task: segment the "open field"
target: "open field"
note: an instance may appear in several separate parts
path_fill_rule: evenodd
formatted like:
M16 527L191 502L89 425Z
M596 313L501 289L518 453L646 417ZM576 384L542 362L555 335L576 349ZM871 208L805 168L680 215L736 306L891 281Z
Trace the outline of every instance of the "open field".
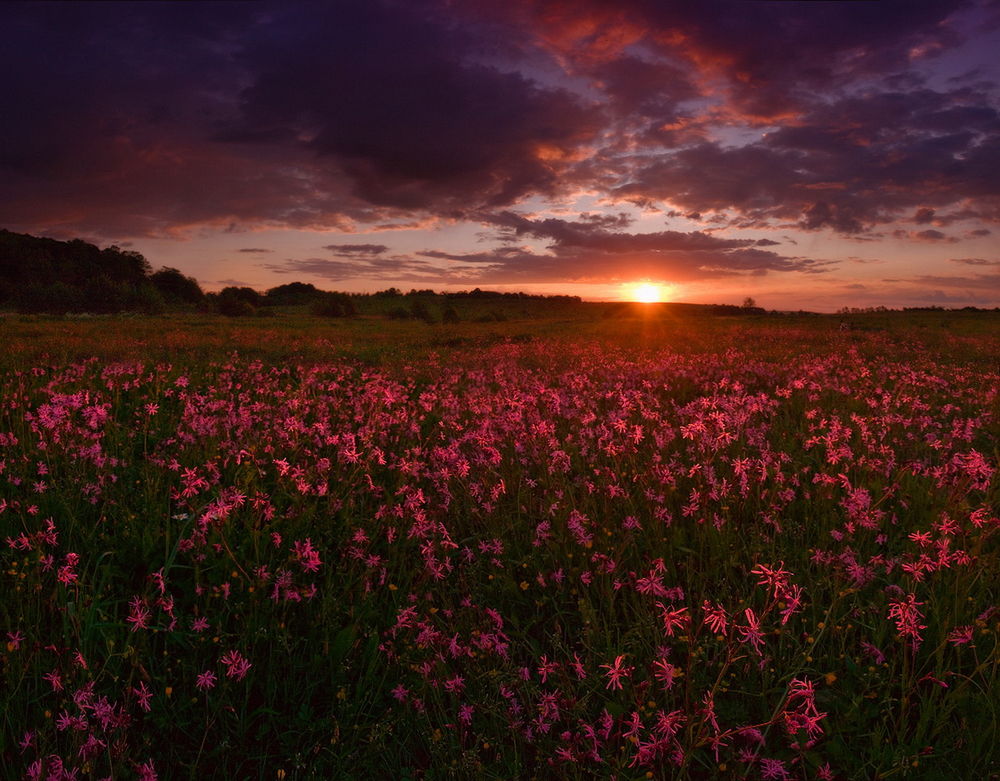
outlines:
M989 778L1000 773L1000 652L1000 317L996 313L922 312L842 317L790 316L688 317L661 306L619 310L585 305L547 312L510 311L502 321L434 324L369 317L320 320L294 313L241 321L215 317L42 319L11 316L0 321L0 590L0 766L10 778L744 778L777 779Z

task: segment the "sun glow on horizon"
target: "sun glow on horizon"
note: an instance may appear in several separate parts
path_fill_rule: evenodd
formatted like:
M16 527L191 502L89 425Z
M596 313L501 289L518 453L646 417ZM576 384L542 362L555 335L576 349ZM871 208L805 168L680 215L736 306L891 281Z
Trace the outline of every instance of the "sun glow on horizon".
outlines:
M662 301L663 297L663 287L657 284L644 282L634 284L629 286L628 298L636 302L647 303L658 303Z

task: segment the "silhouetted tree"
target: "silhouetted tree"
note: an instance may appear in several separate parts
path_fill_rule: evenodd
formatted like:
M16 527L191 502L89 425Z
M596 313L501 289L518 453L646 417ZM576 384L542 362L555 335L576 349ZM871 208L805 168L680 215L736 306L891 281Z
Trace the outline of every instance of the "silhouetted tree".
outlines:
M356 315L356 311L353 300L346 293L317 291L318 296L310 308L311 313L318 316L331 317L343 317Z
M262 299L261 295L250 287L241 287L231 286L222 289L218 294L216 301L217 308L220 313L227 316L249 316L254 314Z
M263 304L268 305L288 306L309 304L315 301L325 293L313 285L296 281L268 289L265 294Z
M165 267L150 275L150 281L153 286L162 296L164 300L174 303L197 304L203 299L204 294L196 279L185 275L176 268Z

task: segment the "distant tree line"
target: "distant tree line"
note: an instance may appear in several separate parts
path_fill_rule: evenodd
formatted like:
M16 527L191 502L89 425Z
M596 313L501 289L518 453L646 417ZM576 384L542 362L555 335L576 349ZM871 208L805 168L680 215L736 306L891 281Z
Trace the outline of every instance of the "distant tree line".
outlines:
M870 314L896 312L933 312L956 311L977 312L1000 311L1000 306L992 309L973 306L966 306L959 308L948 308L938 305L906 307L899 309L889 308L883 305L878 306L860 307L844 307L838 310L837 314L845 315L850 314Z
M300 306L307 306L312 314L327 317L342 317L353 316L358 314L351 294L320 290L310 283L293 282L268 289L265 293L261 293L249 287L227 287L216 293L208 293L206 298L213 309L224 315L232 316L273 315L273 307Z
M142 253L114 246L103 249L80 239L63 241L0 230L0 307L12 307L23 313L69 314L76 313L112 314L125 312L158 313L170 310L212 311L231 316L269 314L269 307L307 305L315 315L340 317L356 314L354 300L347 294L319 290L311 284L296 282L272 288L262 294L249 287L229 286L217 293L204 293L197 280L167 266L154 272Z
M205 296L197 281L172 268L163 268L154 272L142 253L114 246L103 249L82 240L61 241L0 230L0 306L13 306L20 312L63 314L73 312L88 312L102 314L125 312L158 313L169 307L197 306Z
M488 290L482 290L477 287L470 291L447 291L438 293L432 289L417 290L413 289L404 294L400 289L394 287L371 294L373 297L382 298L417 297L441 297L451 299L468 299L510 301L543 301L570 303L581 303L582 299L578 296L555 294L535 294L518 291L512 292L504 292Z
M64 241L0 230L0 308L13 308L22 313L66 314L71 313L113 314L126 312L153 313L182 310L212 312L234 317L271 315L277 307L307 308L313 315L325 317L348 317L357 315L361 302L400 299L400 306L375 306L385 316L398 319L416 319L428 322L458 322L460 316L449 301L512 303L523 301L546 301L554 303L581 303L580 297L560 295L549 296L519 292L499 292L476 288L470 291L438 293L431 289L411 290L407 293L394 287L371 294L347 293L321 290L311 284L295 281L260 292L248 286L228 286L217 292L204 292L196 279L168 266L154 271L142 253L112 245L103 249L81 239ZM500 310L476 313L478 319L502 320L507 316ZM430 303L438 301L438 316L432 312Z

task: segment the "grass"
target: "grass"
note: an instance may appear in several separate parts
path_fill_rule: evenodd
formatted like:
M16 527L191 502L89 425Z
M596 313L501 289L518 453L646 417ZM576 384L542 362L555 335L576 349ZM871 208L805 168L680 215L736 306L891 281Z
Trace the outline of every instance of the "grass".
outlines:
M985 778L1000 771L997 674L999 481L998 320L993 313L918 313L854 316L846 333L835 316L692 317L658 306L619 311L583 305L448 325L367 317L321 321L291 311L266 319L175 318L5 319L0 326L9 348L0 359L0 516L2 575L0 670L0 765L10 777L57 777L271 778L389 777L406 778Z

